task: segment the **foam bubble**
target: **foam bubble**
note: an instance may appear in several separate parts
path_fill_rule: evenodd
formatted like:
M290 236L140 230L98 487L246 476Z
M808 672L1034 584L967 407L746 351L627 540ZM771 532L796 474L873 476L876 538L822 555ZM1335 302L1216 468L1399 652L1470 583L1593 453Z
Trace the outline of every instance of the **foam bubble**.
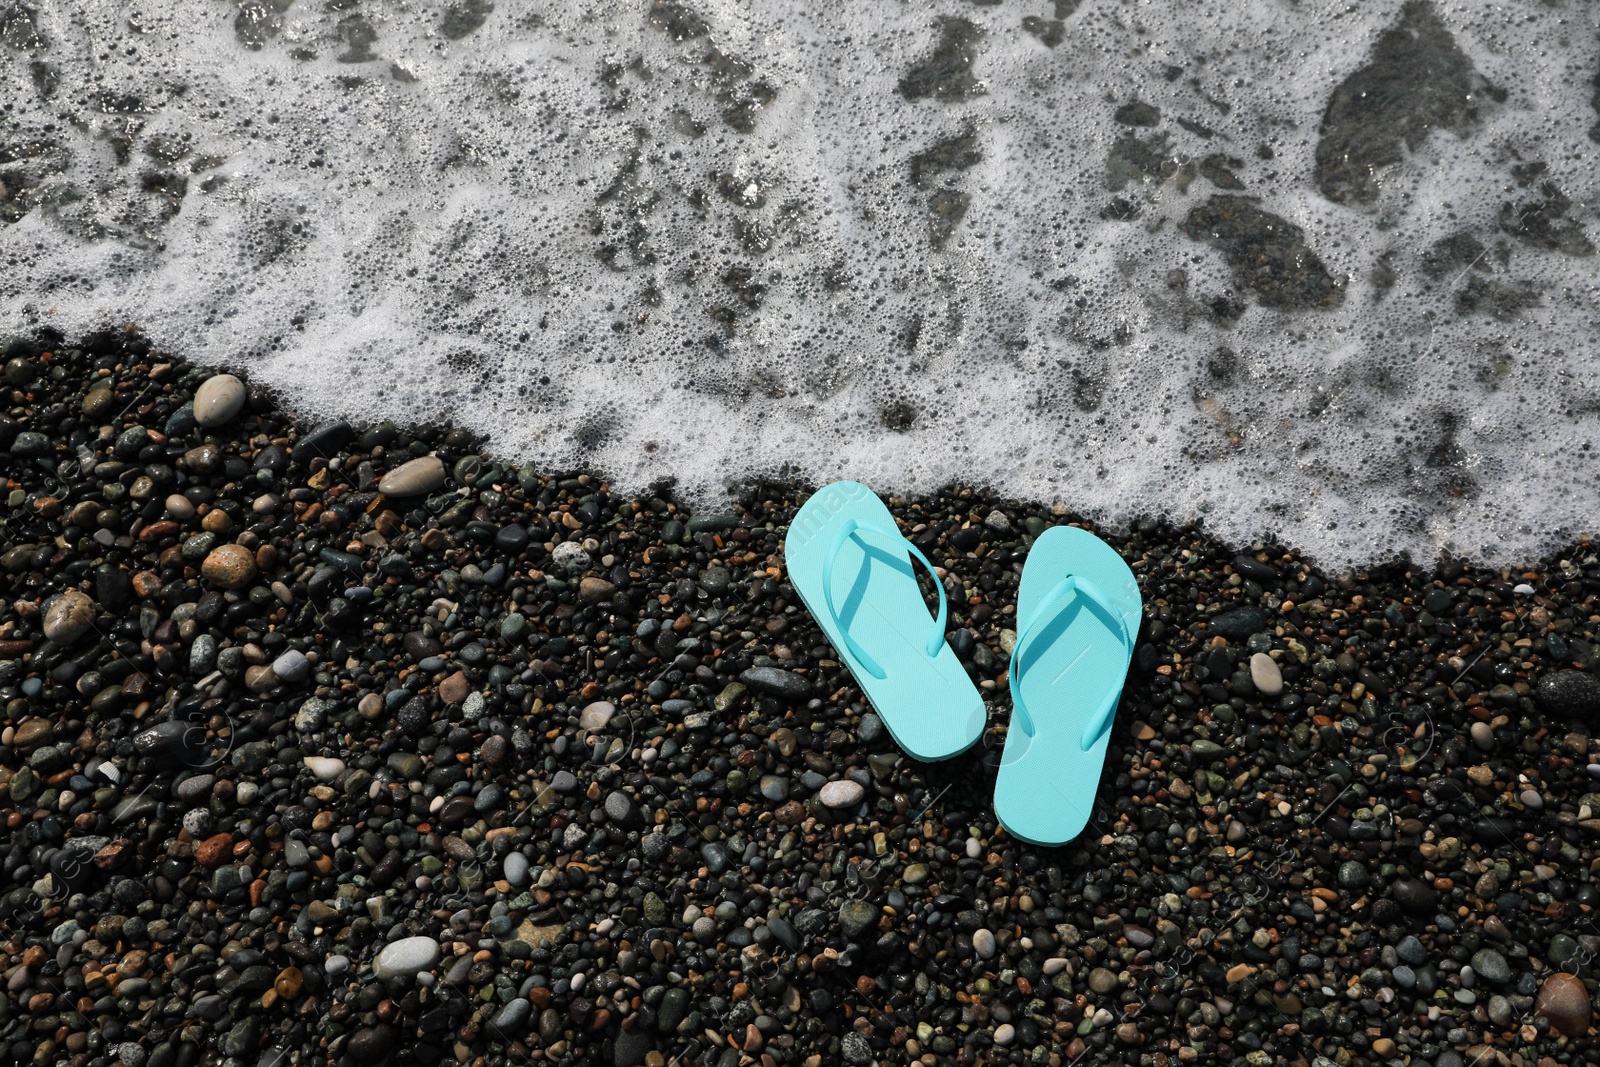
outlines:
M1592 88L1600 44L1572 4L1513 10L1470 4L1144 2L804 6L682 0L543 6L246 0L233 4L86 1L8 7L0 18L0 324L75 332L128 321L190 358L240 366L313 416L454 418L487 434L498 451L558 468L597 467L631 490L665 478L707 503L731 480L788 472L917 493L959 479L1120 522L1140 513L1195 519L1233 541L1271 533L1334 565L1449 549L1496 562L1530 557L1595 524L1600 494L1588 472L1600 405L1593 341L1599 321Z

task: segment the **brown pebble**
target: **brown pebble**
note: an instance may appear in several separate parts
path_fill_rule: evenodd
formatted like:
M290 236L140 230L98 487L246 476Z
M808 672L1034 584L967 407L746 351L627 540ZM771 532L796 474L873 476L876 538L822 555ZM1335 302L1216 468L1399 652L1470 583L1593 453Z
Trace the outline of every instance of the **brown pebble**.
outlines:
M24 721L16 730L12 743L17 749L26 749L38 744L42 743L50 738L52 731L52 725L48 720L36 718Z
M202 564L201 573L206 580L230 590L238 590L247 587L258 572L254 553L240 545L228 544L219 546L209 553Z
M223 510L219 508L212 508L204 517L201 522L202 528L207 531L219 534L225 533L232 528L234 524L232 518Z
M593 604L602 601L611 596L615 589L614 583L599 578L589 577L581 580L579 587L579 595L584 602Z
M446 678L441 682L438 691L440 699L447 704L454 704L465 700L471 690L471 684L463 672L457 671Z
M1581 979L1569 973L1557 973L1546 978L1540 988L1535 1004L1535 1011L1549 1020L1552 1027L1565 1037L1580 1037L1588 1031L1591 1019L1591 1004L1587 989Z
M219 865L229 856L233 843L232 837L227 833L220 833L201 841L195 850L195 860L203 866L209 867Z
M274 983L274 988L280 997L286 1000L292 1000L298 996L303 985L303 974L299 968L290 966L283 969L278 975Z

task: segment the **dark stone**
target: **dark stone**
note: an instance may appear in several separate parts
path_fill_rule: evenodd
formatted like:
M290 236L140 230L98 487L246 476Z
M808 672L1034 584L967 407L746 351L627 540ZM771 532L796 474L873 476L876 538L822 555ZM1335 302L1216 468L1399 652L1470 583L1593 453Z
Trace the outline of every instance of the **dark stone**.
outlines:
M1160 122L1160 111L1155 106L1136 100L1116 108L1113 118L1116 122L1123 125L1139 127L1154 127Z
M127 572L117 565L108 563L97 568L95 574L96 599L103 607L115 611L120 611L132 602L133 595L131 579Z
M911 158L910 165L912 183L921 188L931 186L931 176L951 171L965 170L979 163L983 158L977 135L970 129L958 135L937 143Z
M295 464L306 465L315 457L333 459L354 437L354 430L347 422L339 421L319 428L299 439L291 449L291 458Z
M1252 607L1242 607L1223 613L1208 620L1208 632L1232 639L1241 639L1262 631L1268 626L1269 618L1265 611Z
M1430 2L1411 0L1403 9L1399 22L1379 38L1368 63L1354 72L1335 89L1323 117L1316 153L1315 181L1325 197L1334 201L1372 202L1380 193L1379 172L1418 150L1433 130L1447 129L1462 133L1475 123L1481 98L1504 99L1505 94L1486 83L1457 45Z
M48 863L55 882L63 885L72 892L81 891L92 882L96 871L93 853L89 849L69 844L53 853Z
M1434 889L1426 883L1417 879L1398 879L1388 889L1388 897L1406 910L1415 913L1430 913L1436 906L1437 895Z
M1335 307L1344 301L1344 289L1304 241L1304 230L1287 220L1258 208L1252 198L1218 193L1190 211L1181 228L1193 240L1203 241L1218 249L1231 269L1236 285L1254 290L1262 306L1301 309Z
M939 20L940 38L931 55L908 71L899 81L899 91L909 100L929 98L942 101L959 100L986 92L972 70L983 30L967 19L950 17Z
M519 552L529 544L530 538L527 530L519 524L512 524L501 528L496 532L494 540L496 547L503 551L514 553Z
M1600 721L1600 679L1586 672L1577 670L1563 670L1544 675L1535 686L1535 696L1540 706L1547 712L1554 715Z
M398 1044L398 1035L394 1028L386 1024L381 1024L360 1029L350 1038L347 1050L352 1058L359 1064L377 1064L386 1059Z
M1241 554L1235 557L1233 564L1235 570L1246 579L1253 581L1260 585L1268 585L1280 581L1280 575L1276 569L1249 556Z
M135 754L169 766L182 762L196 752L205 733L203 728L193 724L170 720L154 725L138 732L131 739Z
M793 703L797 703L808 699L812 692L810 683L803 677L782 669L770 667L753 667L740 674L740 680L752 690Z
M613 1067L642 1067L648 1055L655 1047L653 1035L641 1029L624 1029L617 1036L613 1044L612 1059Z
M426 699L421 696L416 696L405 702L396 714L396 719L403 732L410 736L419 736L426 728L430 717Z

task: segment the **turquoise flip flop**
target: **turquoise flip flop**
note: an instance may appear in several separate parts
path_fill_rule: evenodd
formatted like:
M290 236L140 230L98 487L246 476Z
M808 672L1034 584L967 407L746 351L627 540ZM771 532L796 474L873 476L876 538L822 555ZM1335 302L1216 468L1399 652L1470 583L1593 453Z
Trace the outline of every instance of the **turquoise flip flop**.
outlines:
M870 489L858 482L839 481L822 488L805 503L791 523L784 546L790 581L896 742L910 756L928 762L951 758L971 746L982 734L986 716L982 698L944 637L947 609L945 590L934 575L940 601L936 617L930 617L911 560L935 574L932 563L899 532L892 514Z
M1132 655L1142 613L1141 593L1130 568L1112 546L1081 528L1057 527L1044 531L1031 548L1022 575L1017 606L1018 636L1012 655L1009 674L1013 711L998 773L994 801L997 818L1012 836L1039 845L1062 845L1080 833L1089 820L1108 745L1110 730Z

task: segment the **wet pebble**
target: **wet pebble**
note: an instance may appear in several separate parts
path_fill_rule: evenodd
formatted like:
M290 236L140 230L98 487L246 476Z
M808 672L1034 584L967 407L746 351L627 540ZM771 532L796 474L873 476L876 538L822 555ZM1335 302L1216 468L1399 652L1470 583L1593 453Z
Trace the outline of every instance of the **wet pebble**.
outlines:
M410 460L387 472L378 483L378 491L388 496L407 497L424 495L435 491L443 485L447 476L443 462L436 456L424 456Z

